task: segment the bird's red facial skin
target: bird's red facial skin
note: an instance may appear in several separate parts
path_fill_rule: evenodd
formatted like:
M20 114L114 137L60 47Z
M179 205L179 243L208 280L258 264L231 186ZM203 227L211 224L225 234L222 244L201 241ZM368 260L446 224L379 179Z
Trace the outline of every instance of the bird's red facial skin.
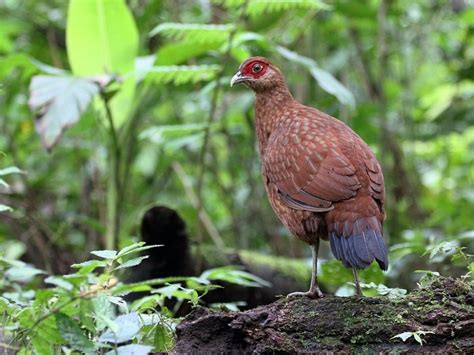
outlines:
M243 69L241 73L247 77L254 78L252 79L257 79L264 75L268 68L268 64L258 60L257 60L249 62Z

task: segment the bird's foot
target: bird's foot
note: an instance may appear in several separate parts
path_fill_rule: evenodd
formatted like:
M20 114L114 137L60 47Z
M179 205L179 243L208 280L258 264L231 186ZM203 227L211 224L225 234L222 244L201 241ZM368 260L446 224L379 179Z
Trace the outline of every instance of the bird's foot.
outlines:
M302 296L307 297L313 299L323 298L324 296L325 295L321 292L319 288L317 288L317 289L304 292L294 292L287 295L287 297L300 297Z

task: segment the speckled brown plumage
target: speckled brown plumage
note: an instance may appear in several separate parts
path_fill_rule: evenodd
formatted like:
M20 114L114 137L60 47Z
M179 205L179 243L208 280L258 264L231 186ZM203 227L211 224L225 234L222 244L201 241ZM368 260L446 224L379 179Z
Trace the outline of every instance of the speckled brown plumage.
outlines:
M383 237L383 224L384 181L380 166L370 148L355 132L342 122L316 109L302 105L293 98L279 69L264 57L253 57L242 63L231 84L242 82L256 92L256 111L255 122L262 164L262 174L271 205L279 218L292 234L309 244L319 246L319 239L329 239L333 254L348 267L365 268L375 259L385 271L388 265L387 251Z

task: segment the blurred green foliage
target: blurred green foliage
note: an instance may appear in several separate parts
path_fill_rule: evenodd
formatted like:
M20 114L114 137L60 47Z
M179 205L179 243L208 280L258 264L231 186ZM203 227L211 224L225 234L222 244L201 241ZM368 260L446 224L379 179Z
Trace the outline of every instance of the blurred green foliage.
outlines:
M24 245L24 257L40 269L65 274L73 262L86 259L88 252L108 245L114 249L137 240L137 226L143 212L156 202L178 209L188 224L191 237L199 245L212 244L290 258L309 257L309 248L289 235L270 209L262 183L253 124L253 96L248 90L227 87L240 62L251 55L265 55L281 67L295 98L345 121L370 144L383 165L387 191L385 235L391 247L391 269L385 275L374 266L363 272L363 281L412 288L420 276L411 271L424 268L455 275L463 274L470 258L429 257L430 251L448 241L454 248L439 247L448 256L461 248L472 248L474 233L474 36L474 9L470 1L346 0L273 2L253 0L157 1L122 0L88 1L30 0L5 0L0 3L0 131L0 168L16 167L26 173L2 177L0 210L13 210L0 215L0 244L19 239ZM321 281L326 288L334 292L352 277L326 250L322 251ZM99 94L83 95L68 84L79 81L95 85ZM47 96L38 101L35 79L48 78L38 90L46 90ZM47 85L60 83L75 90L58 89L53 93Z

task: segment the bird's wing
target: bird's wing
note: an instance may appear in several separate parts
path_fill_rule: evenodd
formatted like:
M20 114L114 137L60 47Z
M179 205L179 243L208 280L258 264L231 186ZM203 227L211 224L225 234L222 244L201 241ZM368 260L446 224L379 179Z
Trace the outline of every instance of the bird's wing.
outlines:
M373 198L377 200L383 205L385 195L384 184L384 179L381 167L376 158L367 146L367 148L365 151L366 155L364 161L367 173L370 181L369 184L370 189L370 193Z
M336 145L330 144L328 138L314 133L310 134L289 127L287 131L275 137L268 145L262 158L265 174L270 183L276 186L282 200L291 208L319 212L330 211L333 207L333 203L355 196L361 185L356 175L356 169L342 152L338 150Z

